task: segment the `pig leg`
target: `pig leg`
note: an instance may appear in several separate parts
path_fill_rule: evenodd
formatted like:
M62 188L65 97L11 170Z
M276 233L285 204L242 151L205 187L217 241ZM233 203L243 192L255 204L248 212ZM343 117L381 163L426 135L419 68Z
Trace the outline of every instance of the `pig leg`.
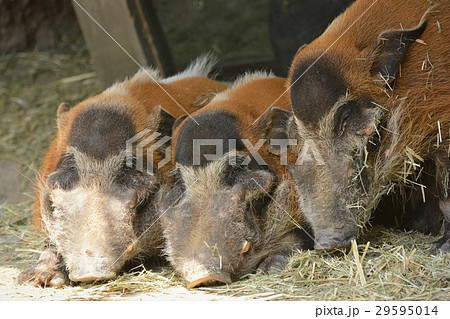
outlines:
M440 199L439 206L444 216L444 233L442 237L437 241L434 243L431 249L432 252L436 252L439 250L446 253L450 253L450 199Z
M432 251L440 250L443 252L450 253L450 179L450 159L446 151L442 150L438 150L435 161L436 161L436 170L437 182L439 194L439 206L443 214L444 220L444 233L442 237L438 241L433 244Z
M435 163L429 160L425 160L424 167L422 174L418 182L421 184L426 185L426 189L416 188L410 190L407 203L405 204L406 212L402 222L400 218L401 227L407 230L415 230L427 234L437 235L441 229L443 217L440 207L440 197L436 181L436 170Z
M60 288L71 283L70 282L62 257L57 252L55 247L50 246L42 253L36 265L20 273L16 281L19 284L30 283L36 287L49 287Z

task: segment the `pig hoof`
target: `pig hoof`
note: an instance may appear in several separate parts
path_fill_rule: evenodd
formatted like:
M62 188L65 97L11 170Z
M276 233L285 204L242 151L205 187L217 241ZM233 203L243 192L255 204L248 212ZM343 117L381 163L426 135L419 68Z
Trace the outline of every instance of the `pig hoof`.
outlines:
M70 285L70 282L67 275L64 271L58 270L52 270L50 271L41 273L37 275L35 280L33 284L36 287L48 287L61 288L66 285Z
M34 267L21 271L15 281L16 284L21 285L29 283L30 283L35 280L34 279L35 274Z
M288 256L282 254L278 254L267 258L259 265L258 270L259 271L265 274L271 274L278 273L282 272L285 268L289 260Z
M31 284L36 287L46 287L61 288L66 285L70 285L70 281L65 271L57 269L48 270L44 271L38 271L35 266L21 272L15 282L20 285L25 284Z
M432 254L433 253L438 253L439 251L443 253L450 253L450 238L447 238L450 236L444 236L433 244L430 250Z

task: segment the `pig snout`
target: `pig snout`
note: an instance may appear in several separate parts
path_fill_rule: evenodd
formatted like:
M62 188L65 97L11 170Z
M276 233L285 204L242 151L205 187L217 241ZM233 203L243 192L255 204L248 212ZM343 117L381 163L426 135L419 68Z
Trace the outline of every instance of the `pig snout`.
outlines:
M351 240L356 239L357 235L356 227L348 227L350 228L342 229L328 228L316 230L314 234L315 236L315 242L314 249L322 249L345 248L351 246Z
M187 288L189 289L201 287L212 286L220 285L229 284L231 283L231 279L229 275L225 276L221 275L207 275L205 276L188 283Z
M190 261L184 265L185 278L188 282L187 287L188 289L201 287L206 286L218 285L229 284L232 282L230 273L229 273L223 269L219 269L219 267L210 266L210 267L195 261Z
M84 282L101 281L108 280L112 279L116 277L116 273L105 268L89 267L74 267L72 271L69 272L69 280L76 282Z
M210 286L229 284L232 282L230 274L222 271L218 271L213 269L208 269L201 267L199 270L197 266L197 269L188 274L186 278L188 282L187 287L189 289L201 287Z
M115 278L117 275L116 271L113 268L114 260L110 260L109 258L106 258L91 256L87 255L83 256L77 259L76 263L72 265L68 265L69 271L69 280L76 282L85 282L100 281L109 280Z

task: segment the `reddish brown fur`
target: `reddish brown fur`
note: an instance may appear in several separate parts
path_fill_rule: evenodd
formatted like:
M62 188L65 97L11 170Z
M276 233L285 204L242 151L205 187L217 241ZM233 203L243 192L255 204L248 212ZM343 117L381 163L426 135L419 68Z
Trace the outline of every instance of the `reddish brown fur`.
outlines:
M49 175L54 171L62 155L66 150L69 136L75 119L82 112L93 102L122 101L127 107L126 111L133 120L137 133L148 127L148 115L154 111L159 104L171 115L175 118L185 114L182 108L175 102L177 102L189 113L193 112L200 107L194 103L200 95L207 93L217 93L225 89L226 85L210 79L201 77L188 77L173 82L157 84L149 78L148 81L136 81L132 79L123 82L124 87L128 90L129 94L127 95L104 92L96 96L86 99L75 106L69 111L59 116L58 121L58 130L57 135L51 144L49 150L44 158L42 167L39 173L39 177L40 181L37 185L33 220L35 226L42 230L39 196L41 182L46 180ZM157 163L162 158L154 158ZM165 167L163 174L168 170ZM161 88L161 87L168 93L167 95ZM171 99L168 94L176 100Z
M282 270L292 249L297 248L305 248L307 244L301 241L294 232L298 225L304 225L305 220L298 210L295 191L290 182L288 167L280 164L280 156L272 153L267 140L257 153L264 159L271 173L261 168L240 168L248 171L245 181L242 179L226 182L222 173L225 168L212 161L203 166L197 167L191 164L180 164L176 148L189 143L192 131L202 132L195 138L215 138L209 136L209 129L215 130L215 125L205 121L220 121L222 114L233 115L233 121L226 125L235 126L240 138L247 139L254 145L261 139L269 139L273 119L272 106L287 111L291 108L289 98L282 94L285 90L285 79L247 75L243 80L215 97L208 105L193 114L194 119L199 119L199 127L193 125L192 119L186 118L174 131L172 141L172 162L183 182L179 182L177 188L184 184L184 192L171 190L176 196L169 194L166 206L161 217L166 239L166 253L174 268L189 282L188 287L194 287L222 282L227 283L258 268L263 271ZM262 172L267 175L257 185L253 185L257 174ZM269 203L263 208L251 206L264 198ZM215 253L216 249L220 254L222 263L219 270ZM247 149L237 151L240 156L250 155ZM219 134L228 134L226 128L220 127ZM202 125L208 126L208 131L202 130ZM240 251L248 244L252 248ZM216 135L226 139L234 137ZM215 117L206 117L201 115L215 115ZM274 200L270 201L268 195L273 196ZM221 157L219 164L226 157Z
M323 58L332 62L347 89L349 100L353 98L368 97L382 107L380 123L387 122L398 116L398 121L394 123L394 132L380 128L381 142L367 160L373 179L368 198L364 205L368 216L362 216L362 223L366 222L383 194L388 191L390 183L402 183L415 178L406 172L407 153L413 153L424 159L434 159L438 132L438 122L440 123L442 140L441 148L447 149L450 123L450 37L448 31L450 23L450 1L411 0L402 2L385 0L358 0L346 11L333 21L323 34L296 54L290 70L289 85L294 85L296 68L307 61L311 63L324 53ZM393 83L392 90L371 73L371 68L379 53L375 48L379 35L385 31L414 29L426 20L426 29L409 48ZM305 124L305 129L300 129L307 137L320 139L320 128L315 130ZM361 134L374 135L374 130L371 126L369 130L361 131ZM303 118L298 118L301 124ZM398 137L398 143L393 142Z
M400 29L409 29L417 26L426 12L430 9L430 2L426 0L413 0L400 3L387 0L378 0L354 25L350 26L373 2L372 0L358 0L350 8L337 18L333 22L322 35L300 51L295 57L292 63L290 79L292 84L292 73L297 62L315 52L323 52L336 41L326 54L336 61L342 74L349 85L349 94L358 96L367 95L374 97L380 104L389 109L398 104L399 99L408 96L407 107L402 117L403 122L399 131L405 136L415 136L408 140L408 145L420 154L426 153L430 142L434 142L437 131L437 121L444 123L450 122L450 99L449 95L450 79L449 75L450 69L450 42L449 37L445 29L439 34L436 22L438 21L442 27L450 25L450 3L446 1L435 1L436 4L425 17L427 21L427 28L419 38L428 45L420 43L412 44L406 57L402 64L400 73L397 77L393 93L388 97L389 90L374 84L370 75L370 55L379 34L385 30ZM422 70L422 65L428 53L434 68L431 79L429 77L429 69ZM343 36L344 30L351 27Z
M220 99L213 100L205 107L195 112L194 116L214 111L225 111L228 113L236 115L238 129L242 136L250 140L253 144L262 137L260 129L256 122L253 126L256 119L263 119L264 115L268 115L269 107L277 107L286 110L290 110L290 101L287 94L281 95L285 90L286 79L280 78L267 78L265 79L260 79L244 85L236 89L232 88L225 92L227 97L224 100ZM187 117L174 131L172 137L172 149L175 150L179 132L181 128L188 119ZM271 164L281 171L282 167L277 167L279 162L273 154L266 153L261 156L275 161ZM175 152L172 152L172 163L175 162L174 158Z

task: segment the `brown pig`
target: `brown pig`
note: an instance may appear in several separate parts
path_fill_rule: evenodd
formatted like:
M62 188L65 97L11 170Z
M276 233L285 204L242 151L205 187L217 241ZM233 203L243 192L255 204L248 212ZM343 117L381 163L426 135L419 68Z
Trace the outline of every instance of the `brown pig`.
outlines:
M450 137L450 30L443 27L450 25L450 2L418 0L403 1L377 0L358 0L342 14L334 20L322 35L298 51L291 65L289 79L290 94L294 119L291 123L291 138L313 141L324 162L309 161L299 165L292 165L291 173L296 182L300 209L312 226L318 248L329 248L349 245L351 239L356 238L359 230L367 224L383 195L402 188L414 186L416 192L421 192L420 201L431 201L430 205L411 205L431 216L431 224L441 218L441 210L445 218L445 234L435 246L446 252L450 251L450 204L448 182L450 163L448 155ZM435 182L438 186L439 207L433 203L435 199L426 196L425 189L432 189ZM434 180L422 183L421 178L430 162L435 176ZM434 225L423 230L437 229Z
M304 231L304 221L297 208L294 191L289 181L288 167L283 165L271 149L276 149L278 144L272 145L269 140L278 138L278 132L270 130L275 121L282 127L290 117L288 97L278 99L285 89L285 79L274 77L265 73L246 74L236 81L231 88L215 96L209 104L193 114L193 118L178 118L172 141L172 153L174 185L163 201L160 213L166 241L166 253L175 270L187 281L189 288L218 283L229 283L258 268L264 272L282 271L293 249L312 247L310 239ZM269 108L274 102L277 107Z
M161 187L167 180L167 173L170 169L170 156L166 156L167 146L162 143L170 138L172 125L176 117L192 112L205 104L211 96L225 89L226 85L207 78L216 61L210 55L199 58L184 71L166 79L161 78L155 70L149 69L141 70L132 78L112 86L99 95L86 99L72 108L64 103L59 106L57 113L58 131L43 162L36 190L36 200L34 222L48 237L47 249L43 252L37 265L20 274L18 282L32 282L38 286L52 286L59 287L70 282L89 282L114 278L127 261L137 258L160 255L163 244L162 232L157 219L157 201ZM139 146L128 145L132 142L139 143Z

